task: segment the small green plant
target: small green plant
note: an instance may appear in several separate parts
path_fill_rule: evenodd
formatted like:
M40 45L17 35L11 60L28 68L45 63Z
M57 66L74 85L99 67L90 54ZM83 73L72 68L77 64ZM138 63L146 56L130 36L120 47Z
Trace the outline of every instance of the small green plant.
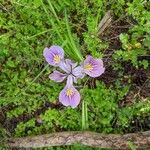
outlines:
M139 56L143 56L148 54L150 40L149 39L150 28L149 23L150 14L148 10L146 9L145 8L147 4L147 2L143 0L135 0L131 3L132 2L128 2L127 5L126 14L132 16L135 20L138 23L129 29L128 33L121 33L119 37L122 44L122 49L116 51L114 55L114 58L119 60L121 59L124 61L131 61L132 64L136 67L144 67L144 69L147 69L149 66L149 62L146 60L139 60Z
M128 144L131 149L132 150L136 150L136 149L133 143L132 142L128 142Z
M120 90L120 95L118 95L112 88L106 89L104 84L100 82L97 82L96 84L96 88L94 89L90 89L86 87L87 88L82 89L82 94L87 104L87 109L92 113L88 113L88 120L89 128L92 128L93 130L97 130L100 132L104 132L109 133L113 131L112 124L111 124L115 116L115 114L118 110L117 102L126 92L126 90L124 90L123 94Z
M138 56L145 55L147 54L147 49L142 46L142 45L144 45L139 42L134 38L130 39L128 34L120 34L120 38L122 45L123 50L117 50L114 55L114 58L117 59L123 59L125 61L131 61L134 66L138 67L140 64L140 66L144 66L145 69L147 69L149 65L147 60L139 61L138 60Z

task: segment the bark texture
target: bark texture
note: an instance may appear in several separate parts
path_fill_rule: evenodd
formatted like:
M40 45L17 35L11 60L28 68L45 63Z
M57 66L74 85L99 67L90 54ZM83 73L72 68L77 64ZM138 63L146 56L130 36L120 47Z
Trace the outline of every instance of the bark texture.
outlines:
M150 131L138 133L133 133L121 135L113 134L109 134L107 135L93 132L83 131L75 131L73 132L61 132L48 134L37 136L31 137L15 138L11 138L6 141L5 145L8 147L27 148L34 148L45 147L54 146L67 145L78 144L95 147L105 148L118 149L122 150L129 149L129 147L128 142L132 142L134 146L138 149L142 149L150 147Z
M110 27L110 25L112 21L111 11L109 9L108 13L107 11L104 17L103 17L98 26L98 31L97 35L100 36L105 30L109 25Z

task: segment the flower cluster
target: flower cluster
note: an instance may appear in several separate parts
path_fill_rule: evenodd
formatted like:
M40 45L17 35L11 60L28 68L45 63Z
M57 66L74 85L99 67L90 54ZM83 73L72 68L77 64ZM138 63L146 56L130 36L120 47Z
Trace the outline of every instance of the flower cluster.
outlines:
M49 48L45 48L43 54L47 62L52 66L58 67L64 72L62 73L56 70L52 73L49 76L50 79L56 82L61 82L67 79L67 81L66 85L59 95L59 101L65 106L70 106L73 108L77 107L80 102L80 95L78 91L73 85L73 83L77 83L78 78L79 79L82 79L85 75L86 74L92 77L97 77L104 73L105 69L103 65L103 61L100 59L95 59L91 56L87 56L85 60L78 66L78 64L69 59L64 59L64 51L60 46L56 46L54 45Z

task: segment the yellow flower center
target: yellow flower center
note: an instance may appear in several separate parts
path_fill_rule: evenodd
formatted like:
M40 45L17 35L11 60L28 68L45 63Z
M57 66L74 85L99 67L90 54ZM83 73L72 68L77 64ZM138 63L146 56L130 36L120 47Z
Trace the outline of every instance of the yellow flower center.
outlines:
M54 61L55 63L59 63L61 58L60 57L59 55L54 55Z
M94 67L90 64L86 64L84 67L85 70L91 71L93 68Z
M66 92L67 97L68 96L72 96L73 94L73 90L70 88L68 88Z

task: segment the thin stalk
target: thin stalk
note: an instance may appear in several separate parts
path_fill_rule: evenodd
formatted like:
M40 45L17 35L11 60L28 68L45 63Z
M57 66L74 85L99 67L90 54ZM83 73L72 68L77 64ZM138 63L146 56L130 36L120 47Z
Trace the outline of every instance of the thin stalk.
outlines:
M43 31L34 35L27 38L28 39L30 39L43 34L48 32L52 30L53 29L50 29Z
M87 105L87 101L86 103L83 99L82 104L82 130L88 129L88 114ZM88 81L90 77L88 77L88 78L84 84L83 89L86 85L86 84Z
M87 108L87 104L83 99L82 104L82 130L84 130L88 129L88 113Z
M85 117L86 129L88 129L88 114L87 103L85 101Z
M50 1L51 0L48 0L48 3L50 7L52 12L54 15L56 19L60 26L60 22L58 17L52 4Z
M50 19L49 14L42 0L41 1L41 3L44 10L48 17L48 20L51 21L51 17Z
M85 126L85 104L83 99L82 104L82 129L83 131L86 127Z
M59 30L57 29L57 26L54 23L50 17L50 15L48 13L47 9L46 8L42 0L41 1L42 6L46 14L47 14L47 16L50 23L51 23L52 27L56 33L58 35L61 42L63 43L64 40L63 36L60 34ZM65 51L66 53L68 53ZM66 41L65 41L66 42ZM67 46L67 45L66 46ZM68 48L68 47L67 47Z
M41 3L44 10L47 15L48 18L51 24L53 29L55 30L59 37L62 43L64 41L63 38L57 29L54 23L50 17L50 15L49 15L47 10L42 0L41 1Z

